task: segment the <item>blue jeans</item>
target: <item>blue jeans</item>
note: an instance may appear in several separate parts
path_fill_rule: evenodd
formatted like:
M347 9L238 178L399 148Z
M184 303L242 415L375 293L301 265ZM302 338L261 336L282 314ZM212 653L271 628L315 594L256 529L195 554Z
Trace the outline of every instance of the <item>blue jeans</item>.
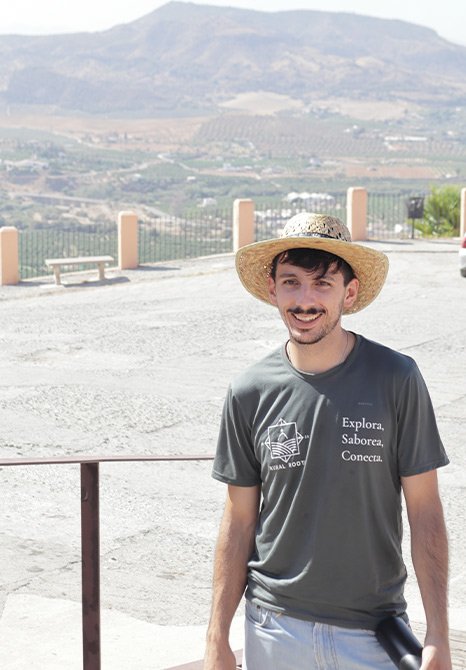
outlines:
M243 670L394 670L395 666L377 641L374 632L369 630L351 629L301 620L263 608L247 601L245 623L245 645L243 663Z

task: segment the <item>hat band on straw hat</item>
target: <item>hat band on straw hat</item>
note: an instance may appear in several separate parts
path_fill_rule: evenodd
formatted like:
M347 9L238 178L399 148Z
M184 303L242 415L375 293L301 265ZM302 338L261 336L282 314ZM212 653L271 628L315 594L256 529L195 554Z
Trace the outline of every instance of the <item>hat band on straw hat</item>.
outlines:
M294 232L293 237L301 237L318 238L322 238L335 239L335 237L334 236L322 233L295 233Z

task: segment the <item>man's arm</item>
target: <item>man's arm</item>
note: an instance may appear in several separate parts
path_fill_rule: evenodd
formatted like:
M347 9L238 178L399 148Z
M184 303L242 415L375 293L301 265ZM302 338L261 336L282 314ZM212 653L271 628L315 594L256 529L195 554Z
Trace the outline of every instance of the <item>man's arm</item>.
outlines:
M235 659L229 644L229 633L232 620L245 589L247 578L247 564L254 547L255 532L259 508L260 486L246 487L229 486L223 517L220 527L215 557L211 619L208 627L206 652L203 670L234 670L236 666Z
M451 661L448 637L448 604L447 600L448 582L448 542L442 507L438 489L437 474L435 470L421 474L401 478L411 532L411 554L426 616L427 629L424 645L422 670L451 670Z

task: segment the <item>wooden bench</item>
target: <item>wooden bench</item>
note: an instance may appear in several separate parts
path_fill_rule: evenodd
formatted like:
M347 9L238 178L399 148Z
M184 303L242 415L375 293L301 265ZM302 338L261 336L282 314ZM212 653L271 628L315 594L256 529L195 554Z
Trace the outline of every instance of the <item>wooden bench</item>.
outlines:
M105 280L105 264L113 262L114 258L111 256L87 256L85 257L55 258L45 260L46 267L53 268L55 278L55 282L57 285L61 284L60 270L62 266L93 265L97 266L99 274L99 280Z

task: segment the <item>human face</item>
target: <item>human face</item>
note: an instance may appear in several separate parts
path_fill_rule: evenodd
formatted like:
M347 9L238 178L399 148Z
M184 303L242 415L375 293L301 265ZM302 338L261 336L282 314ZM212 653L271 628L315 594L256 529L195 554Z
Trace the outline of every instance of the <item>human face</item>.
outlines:
M275 280L269 277L269 294L272 304L278 307L281 316L289 332L290 340L297 344L307 345L318 343L340 327L342 310L350 308L356 299L359 284L357 279L352 279L345 287L342 273L330 266L326 274L322 275L288 263L277 263Z

